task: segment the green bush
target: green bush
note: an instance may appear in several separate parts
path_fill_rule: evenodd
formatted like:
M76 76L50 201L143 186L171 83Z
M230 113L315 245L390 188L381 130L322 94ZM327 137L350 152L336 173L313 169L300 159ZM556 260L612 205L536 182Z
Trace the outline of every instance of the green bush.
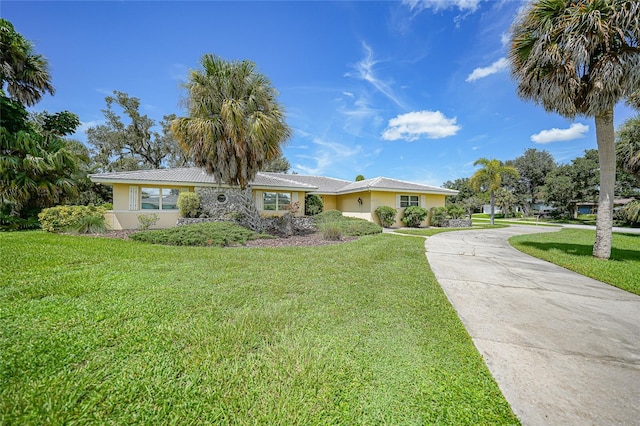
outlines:
M337 238L327 238L335 235L338 229L341 235L337 239L343 235L350 236L359 236L375 234L382 232L382 228L376 224L363 219L343 216L341 212L337 210L330 210L314 216L314 223L323 235L324 239L335 239Z
M375 211L383 227L388 228L395 224L397 211L393 208L388 206L378 206Z
M129 237L134 240L155 244L173 245L180 246L216 246L220 247L227 246L243 245L249 240L260 238L269 238L234 223L228 222L206 222L191 225L187 225L161 230L151 230L139 232L133 234Z
M444 207L433 207L430 211L430 217L429 222L430 226L436 226L438 227L443 225L445 219L447 219L447 209Z
M625 223L632 225L640 225L640 200L636 200L630 202L623 207L620 211L620 216Z
M198 216L200 209L200 198L198 194L194 192L182 192L178 195L177 205L180 211L180 215L185 218L194 218Z
M462 218L465 214L465 210L463 207L453 204L449 204L446 208L447 217L451 219L458 219Z
M327 240L334 241L340 240L342 236L342 232L338 222L327 222L322 224L319 228L322 235L323 239Z
M90 234L103 233L106 229L105 219L104 216L86 216L79 219L77 223L67 229L69 231L76 234Z
M419 227L420 223L426 218L428 214L427 210L421 207L417 206L410 206L405 209L403 218L401 219L404 224L409 227Z
M77 229L81 229L84 223L97 223L101 221L104 225L104 214L106 210L102 207L91 206L69 206L65 205L44 209L38 216L42 229L49 232L62 232ZM85 219L90 217L96 219Z
M318 214L322 212L324 207L322 199L318 195L312 194L307 194L305 197L305 215L309 216L313 216Z
M101 207L108 211L109 210L113 210L113 203L107 202L100 205L100 207Z
M159 220L159 215L155 213L151 213L153 214L142 214L137 216L137 217L139 224L138 228L141 230L147 230L154 226Z

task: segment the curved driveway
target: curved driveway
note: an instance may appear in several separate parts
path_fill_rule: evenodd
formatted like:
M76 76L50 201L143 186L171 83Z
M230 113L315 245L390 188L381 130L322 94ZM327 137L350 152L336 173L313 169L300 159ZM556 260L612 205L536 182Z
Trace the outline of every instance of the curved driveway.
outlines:
M425 245L428 260L435 275L460 317L514 412L525 425L558 425L619 424L640 425L640 297L521 253L510 246L507 240L514 235L555 230L528 226L512 226L508 228L444 233L427 238Z

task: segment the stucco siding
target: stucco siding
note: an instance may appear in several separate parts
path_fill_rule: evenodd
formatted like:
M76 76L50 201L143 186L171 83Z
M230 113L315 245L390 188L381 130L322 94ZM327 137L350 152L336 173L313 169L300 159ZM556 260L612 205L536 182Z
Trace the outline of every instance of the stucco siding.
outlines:
M323 202L323 211L336 210L337 210L337 197L334 195L321 195L321 198Z
M362 218L368 220L372 220L371 213L371 192L359 192L345 195L339 195L337 198L337 210L340 210L344 216ZM362 204L359 203L358 199L362 200Z

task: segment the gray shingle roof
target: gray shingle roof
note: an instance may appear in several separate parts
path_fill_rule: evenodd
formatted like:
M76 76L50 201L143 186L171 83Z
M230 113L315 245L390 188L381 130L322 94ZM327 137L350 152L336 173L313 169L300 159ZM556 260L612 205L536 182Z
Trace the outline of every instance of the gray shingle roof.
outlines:
M284 188L322 194L342 194L355 192L375 190L386 191L399 191L429 193L452 195L457 194L457 191L411 182L382 177L353 182L329 177L259 172L251 185L255 187L271 188L275 189ZM181 168L146 170L94 174L90 175L92 181L102 183L127 183L131 182L142 183L187 184L198 185L217 185L213 177L200 168L193 167L191 168Z

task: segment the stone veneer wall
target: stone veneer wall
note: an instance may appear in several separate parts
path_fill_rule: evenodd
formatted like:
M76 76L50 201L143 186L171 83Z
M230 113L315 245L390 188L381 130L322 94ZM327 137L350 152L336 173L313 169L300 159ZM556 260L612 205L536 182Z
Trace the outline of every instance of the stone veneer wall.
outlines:
M228 220L234 217L237 212L242 211L240 207L241 203L240 199L242 195L240 189L220 188L196 187L195 192L200 196L200 204L202 212L200 218L209 218L221 220ZM219 201L218 198L224 195L225 201Z

